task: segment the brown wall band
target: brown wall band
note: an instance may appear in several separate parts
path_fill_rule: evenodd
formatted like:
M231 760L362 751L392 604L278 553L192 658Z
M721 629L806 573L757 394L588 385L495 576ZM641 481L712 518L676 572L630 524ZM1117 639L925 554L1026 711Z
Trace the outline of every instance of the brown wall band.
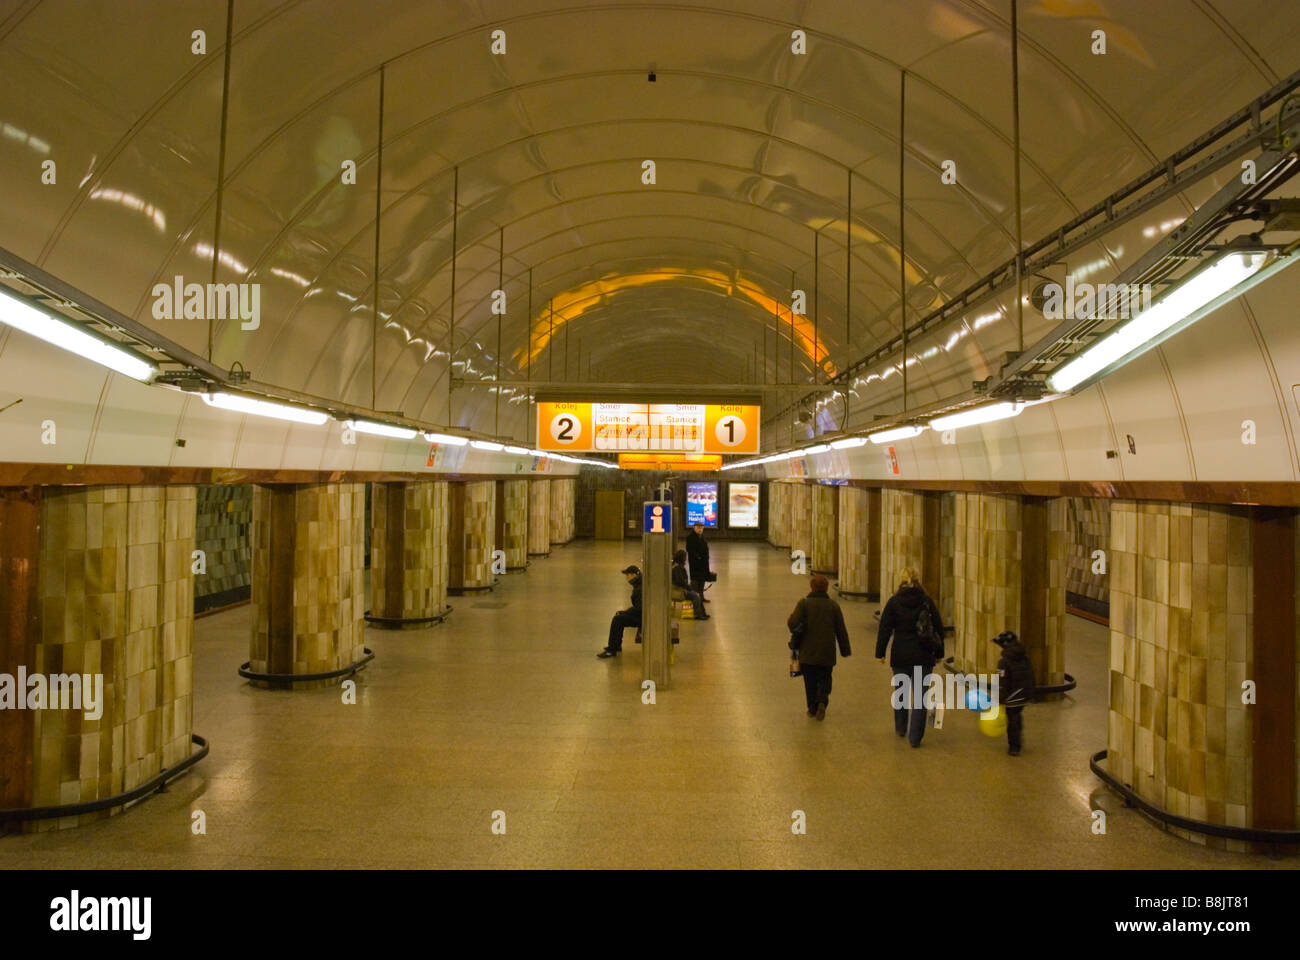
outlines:
M297 520L296 502L299 488L295 486L278 486L269 488L270 525L268 607L268 674L287 674L293 672L294 650L294 567Z
M20 664L35 671L35 646L39 631L39 584L41 492L38 488L0 490L0 671L14 676ZM26 808L32 803L34 739L34 712L26 709L0 710L0 808ZM17 690L17 696L24 697L27 691Z
M406 616L404 601L406 544L405 540L407 483L389 483L375 486L375 491L386 497L385 510L386 527L385 531L384 616L398 618Z
M1252 718L1252 827L1275 829L1293 829L1296 825L1296 693L1295 510L1257 507L1252 510L1253 616L1253 678L1256 682L1256 703L1248 708Z
M1021 545L1020 638L1033 665L1035 676L1040 682L1045 682L1047 665L1046 648L1047 637L1046 631L1049 566L1049 540L1050 532L1049 499L1036 497L1023 497L1021 504Z

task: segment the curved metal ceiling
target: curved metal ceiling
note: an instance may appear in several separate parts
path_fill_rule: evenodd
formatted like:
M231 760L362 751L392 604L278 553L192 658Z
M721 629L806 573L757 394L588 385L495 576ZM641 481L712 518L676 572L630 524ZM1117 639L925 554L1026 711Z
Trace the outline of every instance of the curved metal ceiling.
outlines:
M211 359L284 387L444 423L517 434L525 420L522 387L503 388L504 410L486 386L461 386L448 412L448 340L454 327L454 377L515 380L568 378L668 383L809 382L817 367L830 376L898 330L900 259L912 312L933 308L1014 252L1009 0L713 0L709 2L289 2L234 0L226 132L221 140L227 3L195 0L153 5L142 22L109 3L27 0L0 17L0 181L17 185L0 220L0 243L202 355L209 348L206 323L152 319L151 290L158 281L212 279L213 244L220 246L215 279L262 284L262 326L216 325ZM1257 0L1020 0L1024 236L1051 230L1294 69L1300 7ZM933 388L978 377L1007 343L996 307L918 347L915 381ZM900 91L906 73L903 123L905 255L898 242ZM1126 259L1121 243L1088 254L1110 270ZM790 319L791 289L807 290L810 316ZM854 383L854 403L875 404L869 376ZM509 305L499 324L489 305L500 281ZM41 160L57 160L58 182L40 186ZM793 30L806 31L806 54L792 52ZM491 52L494 30L505 31L506 53ZM655 161L656 183L642 183L643 161ZM1094 54L1094 30L1106 32L1107 53ZM1187 196L1166 215L1185 215L1197 198ZM355 185L342 182L343 162L356 163ZM942 182L944 161L955 163L956 183ZM205 31L206 52L192 52L196 30ZM373 321L377 245L379 323Z

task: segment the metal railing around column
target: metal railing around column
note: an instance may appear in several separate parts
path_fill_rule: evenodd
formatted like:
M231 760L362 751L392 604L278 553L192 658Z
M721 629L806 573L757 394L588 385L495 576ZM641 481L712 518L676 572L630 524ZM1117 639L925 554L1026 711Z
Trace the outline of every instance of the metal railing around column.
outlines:
M207 756L210 748L207 740L197 734L191 734L191 744L201 748L172 767L165 769L145 783L129 791L109 797L80 803L28 808L0 809L0 827L7 823L19 822L79 816L129 804L157 792L163 791L168 783Z

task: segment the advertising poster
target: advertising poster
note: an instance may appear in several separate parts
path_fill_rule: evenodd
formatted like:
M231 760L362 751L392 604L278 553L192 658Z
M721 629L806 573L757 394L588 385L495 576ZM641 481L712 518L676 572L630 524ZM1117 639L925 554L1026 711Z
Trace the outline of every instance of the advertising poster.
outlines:
M760 484L732 482L728 484L729 506L729 526L733 528L746 528L755 529L759 527L759 508Z
M717 508L718 484L710 482L688 482L686 495L687 525L702 524L707 527L716 527L718 520Z

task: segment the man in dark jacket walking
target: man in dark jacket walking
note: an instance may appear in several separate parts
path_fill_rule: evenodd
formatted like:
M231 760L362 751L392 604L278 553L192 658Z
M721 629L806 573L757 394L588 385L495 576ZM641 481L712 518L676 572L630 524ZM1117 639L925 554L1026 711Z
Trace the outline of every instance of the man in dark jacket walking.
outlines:
M621 571L632 588L631 605L627 610L618 611L611 620L607 647L596 656L602 659L614 657L621 652L623 630L630 626L641 626L641 616L642 579L640 569L634 565L630 565Z
M1002 649L1002 655L998 662L999 680L999 708L1007 711L1008 754L1018 756L1022 748L1023 714L1024 707L1034 696L1036 682L1032 665L1025 648L1014 632L1005 631L992 641Z
M876 651L877 659L884 663L886 650L891 638L890 665L894 671L895 699L901 690L904 694L902 707L894 700L895 729L898 736L907 736L912 747L919 747L925 730L927 712L922 699L926 680L944 654L943 636L944 630L937 607L922 588L915 569L901 570L899 588L886 604L880 618Z
M689 561L691 588L704 597L704 585L710 570L709 547L703 535L704 528L702 524L696 523L691 533L687 535L685 546Z
M831 688L832 671L836 662L836 646L843 657L851 656L850 644L842 612L837 602L828 596L829 582L825 576L815 574L810 581L810 593L798 602L787 623L789 629L794 636L790 642L791 648L797 651L800 668L804 680L808 715L820 721L824 720Z

